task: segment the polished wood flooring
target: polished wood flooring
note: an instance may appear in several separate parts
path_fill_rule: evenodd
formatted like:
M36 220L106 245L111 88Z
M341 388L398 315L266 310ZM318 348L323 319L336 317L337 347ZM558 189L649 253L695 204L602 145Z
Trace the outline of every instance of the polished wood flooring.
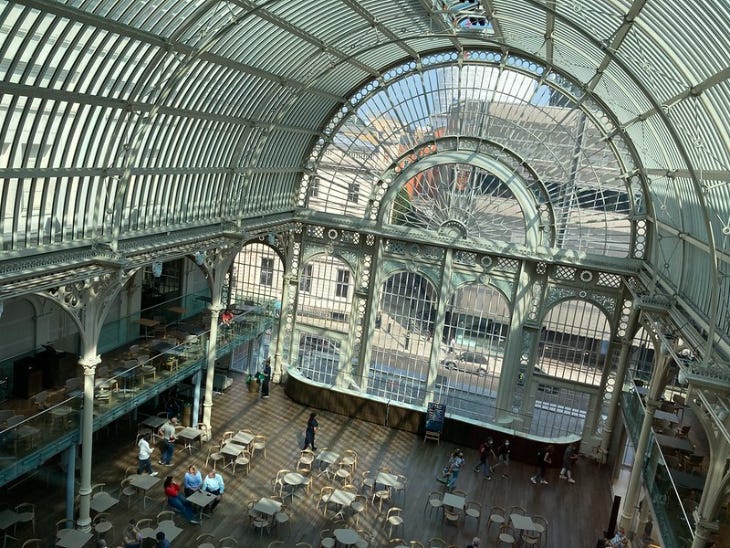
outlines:
M316 442L319 451L326 447L340 453L346 449L353 449L358 453L357 475L366 470L375 470L384 465L408 477L405 499L398 497L394 502L404 509L405 525L395 532L394 537L419 541L427 547L429 538L439 537L457 546L465 546L476 535L482 538L481 546L494 546L497 528L486 529L491 506L522 506L529 515L544 515L549 523L545 547L592 547L608 523L612 498L608 470L592 462L580 460L575 471L577 483L573 485L558 479L556 469L549 472L549 485L532 485L529 480L534 466L513 461L509 468L509 478L502 478L500 469L490 482L471 470L478 460L476 447L464 448L467 463L458 480L456 488L466 491L468 499L480 502L483 508L481 523L468 519L457 527L444 524L440 515L424 512L427 495L443 486L434 479L455 446L448 443L423 442L421 437L375 424L323 412L318 414L319 430ZM291 401L280 386L272 386L271 397L265 400L249 392L241 376L234 375L234 385L213 399L213 438L217 443L225 431L249 428L268 437L267 455L255 457L250 473L238 471L234 478L228 468L223 473L226 484L226 494L217 510L199 526L177 519L184 532L174 541L173 546L193 547L198 534L209 533L217 537L234 536L240 546L266 547L273 540L284 540L284 546L293 546L300 541L319 547L319 532L334 525L316 509L315 493L330 481L325 476L313 478L312 496L293 498L291 527L280 527L262 536L249 525L246 509L247 502L272 493L272 480L280 468L294 468L303 439L306 422L311 410ZM36 537L43 539L44 546L54 546L55 523L65 515L65 475L59 462L45 464L36 474L22 478L4 489L0 497L5 506L34 501L37 510ZM93 483L106 483L106 489L116 495L127 468L136 465L136 420L126 417L95 434L93 461ZM125 499L113 508L114 533L105 535L110 546L119 546L124 525L132 518L153 517L166 506L161 485L151 493L145 509L139 499L128 508ZM203 471L207 449L206 445L190 455L181 448L176 449L173 468L156 465L158 453L153 456L154 467L162 477L170 473L180 482L188 465L194 463ZM370 546L388 546L387 532L377 511L369 507L359 526L375 536ZM34 536L29 526L17 529L18 541L8 541L8 546L21 546L23 540Z

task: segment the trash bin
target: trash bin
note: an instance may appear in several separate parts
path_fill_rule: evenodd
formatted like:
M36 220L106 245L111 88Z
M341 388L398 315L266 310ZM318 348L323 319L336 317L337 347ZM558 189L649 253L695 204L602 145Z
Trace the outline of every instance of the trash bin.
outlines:
M192 419L192 403L186 401L183 406L182 415L182 424L186 426L191 425Z

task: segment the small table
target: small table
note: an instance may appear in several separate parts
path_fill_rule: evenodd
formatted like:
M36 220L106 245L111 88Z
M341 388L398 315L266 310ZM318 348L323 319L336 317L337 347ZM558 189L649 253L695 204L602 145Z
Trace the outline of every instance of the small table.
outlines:
M661 447L673 449L687 453L694 453L694 448L690 441L684 438L679 438L672 436L660 434L655 434L655 438Z
M100 513L107 511L119 502L119 500L111 496L108 492L104 491L100 491L92 495L90 503L90 508L96 512Z
M148 318L139 318L137 321L140 325L144 327L144 339L150 338L149 333L149 328L153 328L159 325L161 323L157 320L155 320Z
M445 493L443 497L443 505L458 509L463 510L466 501L465 497L451 493Z
M186 498L191 503L200 508L200 520L202 521L204 509L216 499L216 495L202 490L198 490Z
M71 406L61 405L54 408L50 410L51 420L51 430L55 430L56 422L60 421L63 426L66 421L68 416L72 414L74 410Z
M6 546L7 539L17 540L16 538L8 534L7 530L11 527L16 525L20 518L20 514L13 510L9 509L5 509L0 512L0 528L3 532L3 548Z
M359 534L355 530L348 528L343 529L335 529L333 533L337 541L342 544L346 546L351 546L362 540Z
M328 503L331 502L339 505L344 508L345 507L349 507L355 499L356 495L347 491L335 489L329 497L327 501Z
M516 529L528 531L537 531L535 524L531 518L531 517L516 513L510 514L510 519L512 526Z
M230 441L243 445L247 447L254 440L255 435L247 432L239 431L232 437Z
M154 416L149 416L144 419L141 424L148 426L156 430L164 424L168 419L164 417Z
M262 497L253 507L252 510L267 515L272 516L281 510L281 503L277 501L270 499L266 497Z
M297 472L287 472L283 478L283 482L291 487L291 492L292 500L296 492L296 487L306 484L309 480L304 476Z
M176 433L176 438L184 440L184 447L189 450L190 453L192 453L192 445L194 441L199 440L202 448L202 437L203 431L192 427L186 427Z
M161 481L159 477L149 475L145 474L136 474L129 476L130 481L130 485L143 491L143 508L146 508L146 499L148 498L147 491Z
M673 424L678 424L681 422L680 418L678 414L660 410L659 409L654 412L654 417L661 420L665 420Z
M246 450L246 447L237 444L230 441L220 449L220 453L226 456L226 457L230 457L224 466L224 468L232 465L235 460L242 452Z
M375 481L375 485L384 485L392 488L398 486L400 482L397 475L389 473L383 472L379 472L376 477Z
M331 470L331 466L339 460L340 456L338 453L331 451L323 451L315 456L315 462L319 462L320 474L319 472L318 478L325 474L330 475Z
M66 548L81 548L93 538L93 534L89 532L85 532L77 529L61 529L58 533L56 544L56 546Z

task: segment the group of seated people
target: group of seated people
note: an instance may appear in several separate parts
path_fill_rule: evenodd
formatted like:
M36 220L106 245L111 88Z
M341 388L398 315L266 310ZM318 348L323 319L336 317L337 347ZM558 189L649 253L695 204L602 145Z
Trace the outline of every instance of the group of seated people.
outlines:
M220 502L224 493L225 487L223 477L212 469L204 478L199 470L192 464L184 476L182 493L180 485L173 480L172 476L168 476L164 483L164 488L168 503L173 508L181 513L187 521L194 524L198 522L191 504L187 498L197 491L205 491L216 496L212 501L203 511L212 512Z
M601 539L597 542L596 548L630 548L630 542L625 534L625 530L623 527L619 527L613 537L609 538Z

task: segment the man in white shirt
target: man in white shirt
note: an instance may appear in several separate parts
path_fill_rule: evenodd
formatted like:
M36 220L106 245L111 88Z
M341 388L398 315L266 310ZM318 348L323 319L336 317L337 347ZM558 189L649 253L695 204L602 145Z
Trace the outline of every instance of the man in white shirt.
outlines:
M158 472L152 470L151 463L151 456L153 449L150 445L148 439L149 435L146 434L140 438L138 444L138 468L137 473L140 474L144 471L153 476L157 476Z
M221 475L212 470L206 475L206 476L203 482L202 489L217 496L215 499L210 505L210 510L214 510L217 505L219 504L225 489L224 481Z

